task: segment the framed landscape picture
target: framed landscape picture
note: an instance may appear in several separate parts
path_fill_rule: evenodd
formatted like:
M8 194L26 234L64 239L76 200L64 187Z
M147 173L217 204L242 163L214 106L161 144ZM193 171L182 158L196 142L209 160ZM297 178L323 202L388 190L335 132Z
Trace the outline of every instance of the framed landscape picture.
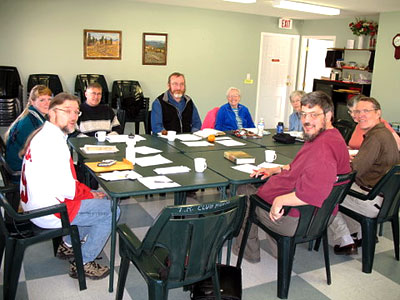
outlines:
M121 42L122 33L121 31L101 30L94 30L84 29L84 59L111 59L120 60L121 56L122 40Z
M167 65L167 41L168 35L159 33L143 33L143 42L142 65Z

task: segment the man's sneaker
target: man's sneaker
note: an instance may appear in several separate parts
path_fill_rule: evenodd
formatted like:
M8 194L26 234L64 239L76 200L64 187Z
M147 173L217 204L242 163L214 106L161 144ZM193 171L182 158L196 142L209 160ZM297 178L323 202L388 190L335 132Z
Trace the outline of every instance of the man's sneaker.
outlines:
M73 249L72 247L69 247L62 241L59 246L57 250L56 257L60 258L61 259L65 260L69 259L74 258L74 254Z
M102 266L94 261L84 264L84 273L87 278L94 280L98 280L106 277L110 272L109 267L105 266ZM78 275L76 266L75 261L74 261L70 263L70 269L69 273L70 277L77 279Z

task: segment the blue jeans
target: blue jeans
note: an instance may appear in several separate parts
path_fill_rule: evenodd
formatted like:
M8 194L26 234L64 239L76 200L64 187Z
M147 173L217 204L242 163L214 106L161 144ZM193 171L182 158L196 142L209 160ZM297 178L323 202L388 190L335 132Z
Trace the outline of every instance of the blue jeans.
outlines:
M78 227L81 240L86 236L86 242L81 247L82 251L83 263L94 261L104 247L111 233L112 215L111 208L112 202L108 199L87 199L81 201L81 205L77 214L71 223L73 225L77 225ZM117 205L117 221L120 216L120 210ZM69 244L71 243L69 235L64 240Z

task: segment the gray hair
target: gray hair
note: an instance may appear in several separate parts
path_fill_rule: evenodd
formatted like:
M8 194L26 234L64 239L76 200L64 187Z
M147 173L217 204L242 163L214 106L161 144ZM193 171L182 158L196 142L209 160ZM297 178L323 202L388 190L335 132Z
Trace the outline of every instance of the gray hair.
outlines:
M359 95L356 95L350 98L347 102L347 106L349 109L353 109L357 104L360 100L362 98L364 98L368 97L362 94L357 94Z
M230 92L234 90L238 91L240 97L241 93L240 90L238 88L234 87L230 87L230 89L229 87L226 93L227 98L228 97Z
M300 96L302 98L306 93L304 91L300 90L296 90L292 92L291 91L291 95L290 93L289 99L292 101L293 98L297 96Z

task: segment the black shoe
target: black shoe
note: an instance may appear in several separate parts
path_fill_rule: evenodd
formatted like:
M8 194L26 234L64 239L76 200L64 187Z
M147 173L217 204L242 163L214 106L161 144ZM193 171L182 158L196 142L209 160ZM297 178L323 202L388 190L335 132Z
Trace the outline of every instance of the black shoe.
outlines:
M347 246L340 247L340 245L335 245L334 248L334 253L337 255L351 255L358 254L358 252L356 244L352 243L354 244L345 245Z

